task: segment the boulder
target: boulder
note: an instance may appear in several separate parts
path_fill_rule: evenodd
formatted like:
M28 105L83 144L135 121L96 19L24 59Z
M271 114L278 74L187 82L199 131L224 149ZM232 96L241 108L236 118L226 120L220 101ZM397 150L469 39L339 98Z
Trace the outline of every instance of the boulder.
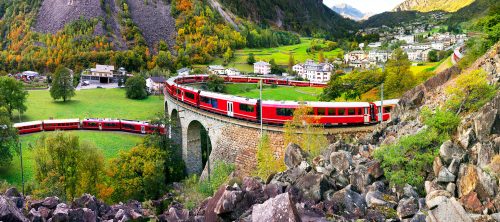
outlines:
M408 222L426 222L426 216L427 218L426 214L422 213L423 212L419 212L411 218Z
M449 163L454 159L462 160L464 157L466 153L465 154L465 150L455 144L451 141L450 140L445 142L440 146L439 153L441 157L444 161L445 163Z
M4 196L0 196L0 221L22 222L26 222L29 221L16 206L13 202L6 197Z
M220 186L218 190L208 202L206 207L205 214L205 220L208 222L215 222L219 221L219 219L217 215L214 211L216 207L217 204L222 197L226 189L226 186Z
M433 222L472 222L471 218L465 211L460 203L453 198L447 198L441 202L437 207L433 209L428 212L428 220L426 221Z
M370 175L366 166L362 165L358 165L355 170L351 174L349 178L350 180L350 184L354 186L358 189L363 193L366 191L366 187L371 183L371 180Z
M53 213L52 218L52 222L64 222L69 221L69 209L67 205L63 203L59 203Z
M14 187L10 188L6 190L4 195L7 197L11 197L9 198L16 197L21 197L21 195L18 190Z
M449 163L448 169L452 174L457 175L457 174L459 170L460 164L460 160L456 159L453 159L450 164Z
M334 186L325 175L321 174L314 173L314 170L299 178L294 185L297 188L301 191L301 197L317 202L321 200L324 193L330 189L334 188Z
M184 221L188 220L189 216L189 211L185 209L179 209L175 207L170 207L169 210L162 215L162 220L167 221Z
M451 173L446 167L441 167L441 171L440 169L437 179L437 182L442 182L446 183L451 182L455 182L455 180L456 176Z
M493 199L496 193L497 187L496 181L488 174L481 169L473 165L463 165L460 167L459 174L458 185L459 197L464 196L468 194L473 191L477 193L478 196L481 201L485 201L489 199Z
M333 169L334 169L339 172L341 172L349 169L349 168L352 164L352 157L350 153L346 151L340 151L336 152L332 152L330 155L330 163Z
M59 198L57 197L48 197L46 198L45 198L41 205L50 209L55 209L58 205L60 202Z
M488 142L489 143L478 143L474 146L477 146L476 151L477 149L477 166L483 168L487 166L491 161L494 155L494 151L493 146L492 144Z
M418 200L412 197L408 198L404 198L399 201L397 208L397 213L398 217L402 220L404 219L411 218L418 212L419 208L418 204Z
M418 194L412 186L407 184L407 185L404 186L403 191L403 197L409 198L413 197L414 198L418 198L419 196Z
M96 222L97 218L95 212L90 209L86 208L78 208L74 209L70 209L68 212L69 221L74 222Z
M448 199L448 198L452 197L451 193L447 192L449 191L441 190L434 190L432 191L426 195L426 197L425 201L428 208L431 209L437 206Z
M44 220L44 218L42 218L41 213L35 209L33 208L29 211L28 215L29 221L36 222L43 222Z
M246 211L253 205L253 201L258 201L257 199L249 198L245 198L247 197L243 191L238 188L227 187L223 194L217 203L214 210L215 213L224 220L229 221L233 221L237 219Z
M461 146L465 149L468 149L476 140L476 138L475 133L473 128L470 128L466 130L461 132L458 137L459 137L459 142Z
M383 193L377 190L373 191L369 191L366 193L365 200L368 206L368 207L373 208L382 207L393 208L397 205L396 200L396 198L390 195L386 194Z
M446 191L450 192L452 195L453 196L455 196L456 192L456 184L454 183L449 183L446 187Z
M375 160L370 160L372 161L368 161L365 165L367 169L369 174L373 179L377 179L384 175L384 173L383 169L382 169L379 161Z
M296 144L295 144L292 143L288 145L285 152L284 161L288 169L296 167L298 165L307 158L307 154Z
M266 201L262 204L257 204L252 207L252 221L257 222L263 221L274 222L286 221L290 222L301 221L296 208L295 203L291 199L288 193L284 193Z
M477 193L473 192L468 193L470 194L465 195L460 198L460 202L466 210L473 213L477 213L481 214L483 212L484 208L477 196Z
M497 121L498 109L494 109L490 106L491 102L482 108L475 117L474 120L474 129L476 133L477 139L480 141L488 141L491 133Z
M72 208L87 208L95 212L98 216L102 216L103 215L109 210L109 206L106 205L95 197L89 194L84 194L79 198L75 199L72 203Z
M438 156L439 157L435 157L433 163L433 170L435 177L438 177L440 171L443 166L443 164L440 157Z
M284 189L283 188L283 187L277 184L268 184L266 185L265 185L263 190L265 195L266 195L265 199L273 198L280 194L282 194Z
M339 214L349 220L353 220L361 218L365 215L367 206L364 198L358 193L351 189L350 185L343 189L336 192L332 195L331 200L325 201L325 207L329 214Z

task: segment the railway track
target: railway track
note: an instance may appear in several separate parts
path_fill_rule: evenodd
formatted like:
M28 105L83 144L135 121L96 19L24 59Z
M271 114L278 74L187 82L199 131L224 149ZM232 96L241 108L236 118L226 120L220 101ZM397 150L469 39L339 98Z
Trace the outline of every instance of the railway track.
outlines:
M223 115L196 108L196 107L186 104L171 96L170 94L166 93L166 97L172 102L182 109L197 113L199 115L213 119L223 122L244 127L256 129L260 129L260 123L239 119L233 118ZM372 132L375 128L377 124L369 124L371 125L347 126L339 125L337 126L325 127L324 134L331 134L354 133L363 133ZM263 129L267 131L278 132L284 132L284 127L281 125L277 125L263 124Z

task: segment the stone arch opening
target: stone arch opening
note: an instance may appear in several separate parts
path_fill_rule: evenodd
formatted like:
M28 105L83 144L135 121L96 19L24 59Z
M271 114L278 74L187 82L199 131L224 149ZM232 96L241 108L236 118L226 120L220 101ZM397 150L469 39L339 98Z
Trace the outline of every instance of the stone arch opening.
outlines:
M195 120L189 124L187 131L187 157L186 164L188 168L188 172L191 173L201 174L207 163L211 152L212 147L210 138L206 129L199 121Z
M172 139L173 143L179 146L180 147L182 147L182 129L181 120L179 114L179 112L175 109L173 109L171 115L170 114L171 122L171 127L170 138Z

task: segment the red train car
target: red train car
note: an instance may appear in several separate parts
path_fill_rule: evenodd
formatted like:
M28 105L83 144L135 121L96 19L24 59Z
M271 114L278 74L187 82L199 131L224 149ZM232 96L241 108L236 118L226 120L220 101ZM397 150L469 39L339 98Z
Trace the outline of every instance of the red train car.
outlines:
M45 131L64 130L75 130L80 129L80 120L78 119L63 119L59 120L47 120L43 121L43 128Z
M154 133L158 131L158 129L161 134L165 134L165 127L163 126L159 127L151 125L149 122L142 121L126 120L121 120L121 130L123 131L135 133L148 134Z
M283 124L287 121L292 120L294 111L299 107L299 103L290 101L262 101L262 120L264 123L275 124Z
M298 81L289 81L288 85L289 84L291 86L305 87L309 87L310 86L310 82Z
M313 107L311 115L318 121L316 122L325 125L335 125L358 124L368 124L372 122L371 117L370 103L366 102L308 102L307 105Z
M81 128L85 129L98 130L121 130L121 124L120 120L110 119L95 119L90 118L82 120Z
M43 122L41 121L32 121L34 122L29 122L17 123L13 125L18 131L19 134L25 134L39 132L43 131Z
M234 96L202 91L204 92L199 93L200 97L199 108L209 111L241 119L244 119L253 121L257 120L258 105L258 100Z
M387 121L392 119L392 115L391 114L396 105L398 104L399 100L395 99L391 100L384 100L382 104L381 101L377 101L373 103L372 102L372 106L374 111L374 120L378 122L380 119L379 114L380 116L380 109L381 105L383 105L383 110L382 114L383 118L382 117L383 121Z

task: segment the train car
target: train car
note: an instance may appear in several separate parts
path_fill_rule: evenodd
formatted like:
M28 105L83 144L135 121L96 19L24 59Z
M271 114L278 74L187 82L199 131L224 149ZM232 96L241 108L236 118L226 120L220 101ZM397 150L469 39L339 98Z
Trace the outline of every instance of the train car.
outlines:
M238 76L231 76L233 77L229 77L229 82L236 83L248 83L249 79L248 77Z
M186 87L184 86L182 87L178 87L178 92L180 89L180 96L178 93L178 98L185 103L195 106L199 105L198 104L199 96L199 90L190 87Z
M149 123L144 121L125 120L120 120L121 124L121 130L124 131L128 132L137 133L146 134L149 127Z
M326 84L324 83L312 83L311 81L310 86L313 87L322 88L326 87Z
M216 93L202 91L200 94L199 108L212 112L228 116L246 120L257 121L258 105L258 100L228 95Z
M310 82L298 81L289 81L288 85L292 86L303 87L308 87L310 86Z
M81 124L79 119L62 119L58 120L47 120L43 121L43 128L45 131L64 130L75 130L80 129Z
M82 125L80 126L84 129L97 130L121 130L121 124L120 120L112 119L95 119L90 118L82 120Z
M41 121L31 121L33 122L29 122L17 123L13 125L18 131L19 134L25 134L39 132L43 131L43 122Z
M381 105L383 105L382 116L383 116L382 120L384 121L388 121L392 119L392 115L391 114L394 108L395 108L399 101L398 99L395 99L391 100L384 100L382 104L381 101L377 101L371 104L374 110L374 121L379 122L380 120L380 116L379 118L380 113L380 109Z
M308 102L307 105L312 107L312 112L310 115L315 118L318 123L328 126L333 125L345 125L350 124L354 125L361 124L368 124L372 122L371 116L370 103L366 102Z
M287 121L290 121L293 117L294 111L301 105L297 102L289 101L262 101L261 105L262 107L262 122L270 124L283 124Z

